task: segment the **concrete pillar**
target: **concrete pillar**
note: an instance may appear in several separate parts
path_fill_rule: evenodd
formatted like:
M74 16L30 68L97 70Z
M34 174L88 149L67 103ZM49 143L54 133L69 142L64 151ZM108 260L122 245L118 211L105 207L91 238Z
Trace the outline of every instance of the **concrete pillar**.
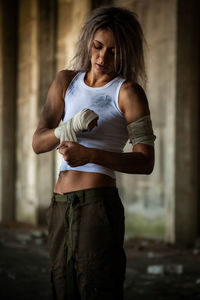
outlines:
M53 152L37 155L32 151L32 137L38 123L40 113L44 105L49 87L55 76L56 68L56 17L57 11L56 0L34 0L28 1L24 0L20 0L19 13L19 38L18 75L18 126L17 139L18 143L17 150L17 216L18 220L34 223L46 223L45 217L46 207L49 205L52 193L54 181L54 157Z
M2 118L3 110L2 112L3 104L3 77L2 79L3 74L2 69L3 59L2 54L3 50L2 48L3 28L2 15L3 17L2 4L3 4L2 0L0 2L0 84L1 88L0 95L0 153L3 153L2 152L2 147L3 143L2 142ZM0 216L0 220L2 220L2 203L3 199L2 194L2 173L1 171L0 178ZM0 154L0 170L2 170L2 155Z
M11 0L5 1L1 0L0 3L0 73L0 87L1 85L0 94L0 220L13 220L15 217L15 164L16 142L15 136L16 124L16 71L17 49L17 19L18 1Z
M33 223L37 223L37 209L38 205L37 184L37 159L32 149L32 136L37 124L38 98L38 50L37 43L38 39L37 24L38 15L37 6L37 1L33 0L28 1L24 0L19 0L19 22L18 37L19 41L18 62L18 68L17 72L18 80L17 111L17 166L16 189L17 198L16 203L17 220Z
M54 78L56 74L56 57L57 29L57 0L38 0L38 45L38 90L38 110L37 119L38 119L46 99L47 93L50 85ZM45 222L45 216L46 208L50 201L53 190L54 182L55 181L54 174L55 174L54 170L55 166L54 161L54 152L52 151L47 153L38 155L37 158L36 181L37 196L38 200L37 215L37 220L40 224Z
M199 135L199 100L200 92L199 88L200 78L200 72L199 68L200 56L199 48L200 24L199 17L200 5L199 1L194 0L190 1L182 0L178 0L177 23L177 72L176 122L176 139L175 143L176 153L175 177L176 181L175 198L176 196L175 211L175 231L176 241L185 244L192 244L197 236L198 198L198 163L199 145L198 141Z

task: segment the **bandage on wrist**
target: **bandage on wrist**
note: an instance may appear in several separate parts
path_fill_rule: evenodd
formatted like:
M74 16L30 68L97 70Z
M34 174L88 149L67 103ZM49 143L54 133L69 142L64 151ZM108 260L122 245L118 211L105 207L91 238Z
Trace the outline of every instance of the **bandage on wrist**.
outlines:
M154 146L154 142L156 138L156 137L153 132L152 123L150 116L151 115L147 115L131 123L127 126L128 133L130 141L131 142L133 146L139 143L145 144L149 145Z
M77 139L76 134L82 131L88 131L88 126L94 119L98 118L98 115L93 111L89 109L86 108L76 114L73 118L58 126L54 131L55 136L59 139L60 139L60 142L67 141L73 141L77 142Z

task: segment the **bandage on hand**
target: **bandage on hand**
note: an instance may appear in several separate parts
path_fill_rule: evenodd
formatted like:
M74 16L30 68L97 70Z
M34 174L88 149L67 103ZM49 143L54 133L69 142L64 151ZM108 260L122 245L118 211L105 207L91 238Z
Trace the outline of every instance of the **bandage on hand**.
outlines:
M83 131L87 131L92 130L93 127L97 125L98 115L93 111L89 109L86 108L76 114L73 118L64 123L63 123L55 129L54 133L57 138L60 139L60 142L67 141L73 141L77 142L77 139L76 134Z

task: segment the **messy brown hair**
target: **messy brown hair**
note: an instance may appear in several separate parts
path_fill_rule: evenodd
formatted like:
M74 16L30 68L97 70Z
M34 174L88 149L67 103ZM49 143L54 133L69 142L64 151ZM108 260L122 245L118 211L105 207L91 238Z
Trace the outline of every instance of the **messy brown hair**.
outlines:
M82 28L75 55L72 61L73 63L73 69L87 72L91 68L90 53L95 32L100 29L110 29L115 37L116 44L119 49L120 62L117 68L116 73L126 79L132 80L136 82L140 81L143 82L146 80L146 76L144 60L144 45L145 41L142 29L136 14L124 8L116 7L101 7L92 11L88 19ZM114 59L116 63L116 53Z

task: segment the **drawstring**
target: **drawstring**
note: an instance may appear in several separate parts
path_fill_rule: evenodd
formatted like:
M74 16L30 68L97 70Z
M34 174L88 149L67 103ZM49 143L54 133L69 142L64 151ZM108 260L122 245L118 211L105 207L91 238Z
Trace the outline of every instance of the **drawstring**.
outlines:
M73 247L72 229L73 217L73 205L74 201L77 196L76 195L68 194L67 196L67 200L70 204L68 212L68 216L67 216L69 224L68 239L68 243L67 262L66 278L67 282L67 295L70 300L76 300L78 291L77 290L75 269L74 266Z

